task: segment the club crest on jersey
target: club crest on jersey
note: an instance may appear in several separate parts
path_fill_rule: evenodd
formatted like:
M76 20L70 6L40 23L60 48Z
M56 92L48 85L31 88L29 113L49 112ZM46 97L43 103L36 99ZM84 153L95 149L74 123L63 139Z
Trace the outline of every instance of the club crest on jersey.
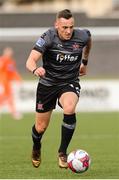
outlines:
M45 44L45 40L41 38L40 37L36 43L37 46L41 47Z
M72 45L73 49L74 50L78 50L80 46L79 44L75 43Z
M76 61L78 58L77 54L76 56L74 56L69 54L65 54L59 53L61 54L57 54L56 60L59 62L67 61L72 62Z

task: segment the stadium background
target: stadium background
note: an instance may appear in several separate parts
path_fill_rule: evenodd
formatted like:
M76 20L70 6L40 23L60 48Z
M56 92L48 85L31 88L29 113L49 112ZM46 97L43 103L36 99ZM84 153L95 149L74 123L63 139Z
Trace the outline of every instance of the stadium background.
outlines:
M80 133L76 132L76 137L71 145L70 150L75 147L81 147L87 150L93 158L93 163L91 171L89 173L80 176L82 178L92 178L90 179L105 178L110 179L119 178L118 159L119 149L118 145L119 135L119 97L118 93L119 89L119 45L119 0L109 0L107 5L104 0L68 0L70 1L61 0L59 5L59 0L0 0L0 52L1 54L4 47L9 46L13 48L15 52L15 56L17 67L22 75L25 83L32 81L37 81L36 77L27 71L25 67L26 60L35 42L43 30L53 26L55 18L55 13L59 10L65 8L69 8L73 11L76 21L76 27L87 28L92 32L93 44L90 56L88 68L88 75L81 80L84 82L91 81L91 91L85 91L83 96L90 96L92 103L98 107L102 106L104 112L96 113L95 112L89 113L82 113L78 115L80 118L79 126L81 125ZM29 160L29 156L31 149L31 141L29 140L29 136L34 117L33 113L27 112L21 121L17 122L14 121L9 114L1 114L0 121L0 143L1 147L0 152L0 178L16 178L31 178L36 179L43 178L79 178L79 176L69 173L71 172L64 172L60 173L58 168L56 168L56 164L54 156L57 150L57 145L59 139L56 134L56 139L53 139L52 132L55 133L53 127L57 130L61 121L56 121L50 125L49 129L46 134L45 139L43 155L44 157L44 164L39 171L35 172L30 165ZM108 107L108 103L102 95L100 97L99 90L103 87L107 87L106 84L108 84L108 92L113 87L115 95L112 102L118 106L116 112L105 112L107 107ZM27 98L34 97L33 91L29 92L29 96L27 92L30 88L29 84L25 92L22 88L21 97L21 102L28 100ZM30 111L29 105L34 107L34 101L28 101L23 108L27 107ZM51 152L49 150L49 159L45 159L48 147L55 149ZM103 82L97 92L95 86L95 82ZM53 117L53 119L61 119L57 112ZM100 98L100 105L98 100L94 101L94 96ZM90 106L87 101L83 101L85 102L84 106ZM106 98L107 91L103 91ZM48 163L50 163L50 167L46 167ZM9 166L6 164L9 160ZM54 146L53 141L57 144ZM104 101L106 104L101 103Z
M29 9L29 3L24 5L16 5L16 7L12 6L7 9L3 6L1 6L0 19L0 53L4 47L9 46L13 47L15 53L16 61L18 68L22 74L27 75L28 74L25 68L25 63L29 53L38 37L38 32L36 36L34 31L33 32L28 36L30 30L29 28L40 28L47 27L46 28L53 26L55 18L55 12L48 10L45 13L41 11L42 6L43 2L35 9ZM91 18L86 12L86 8L82 13L80 9L73 11L76 21L76 27L88 27L89 29L92 27L100 27L107 28L102 30L98 36L93 40L93 45L90 57L89 67L88 74L88 78L103 78L119 78L119 73L118 69L119 65L118 57L119 43L119 23L118 4L117 4L116 8L114 2L112 7L110 7L110 12L107 8L102 15L94 15ZM26 37L22 36L22 32L18 31L18 36L14 37L16 34L11 33L9 38L9 32L11 32L9 28L28 28L26 31ZM102 2L98 5L95 0L94 2L95 8L91 9L90 4L91 0L87 0L89 3L89 8L92 13L96 7L98 13L99 6L103 6L104 2L101 0L96 0ZM10 6L8 2L10 1L10 0L6 1L6 6ZM21 6L25 7L22 11L19 10ZM11 0L11 1L12 5L14 1L15 2L20 2L20 0L15 1ZM63 8L67 8L68 2L66 3ZM107 34L110 30L112 34ZM50 4L54 3L50 0ZM116 29L111 30L112 27ZM39 29L39 36L41 33ZM3 35L6 31L6 33L3 37ZM92 31L92 37L94 36ZM25 2L30 2L29 0ZM110 3L110 0L107 2ZM60 2L63 4L63 1ZM80 2L80 0L76 3ZM80 7L80 3L78 6ZM34 34L32 37L32 33Z
M117 14L113 17L107 17L109 16L111 12L105 12L106 15L98 16L94 17L90 17L84 12L75 12L74 10L74 15L76 19L76 27L80 27L82 28L89 27L89 29L92 27L100 27L107 28L101 31L102 35L103 36L98 35L93 41L93 45L90 57L90 60L88 68L89 68L88 73L88 78L103 78L117 78L119 77L119 73L118 69L119 65L118 57L119 39L119 20ZM26 70L25 67L25 63L29 53L38 37L42 33L39 29L39 34L35 35L35 30L30 34L30 38L27 34L29 34L30 30L29 28L39 28L46 27L46 29L49 27L53 26L55 18L55 12L49 12L45 13L37 11L33 12L29 11L25 13L24 12L20 13L17 8L16 11L9 10L9 11L5 13L1 10L0 17L0 28L1 26L0 35L0 52L1 52L3 48L9 45L14 48L16 59L17 65L20 71L23 75L28 75ZM9 28L28 28L26 31L26 36L22 35L25 32L22 32L18 29L16 38L14 32L12 33ZM110 34L108 36L108 32L112 27L117 29L112 30ZM9 32L11 32L10 37L12 38L9 38ZM3 34L5 33L6 31L6 33L3 38ZM92 32L92 37L94 36ZM3 29L3 28L7 28L8 29ZM102 1L102 5L103 7L103 3ZM65 7L67 7L66 4ZM32 35L33 32L33 37ZM113 32L113 37L112 35Z

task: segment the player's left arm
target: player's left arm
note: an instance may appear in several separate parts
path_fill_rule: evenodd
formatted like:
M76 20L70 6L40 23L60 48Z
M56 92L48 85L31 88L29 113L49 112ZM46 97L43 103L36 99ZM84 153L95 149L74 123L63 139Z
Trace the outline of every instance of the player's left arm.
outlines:
M83 49L82 58L82 62L80 68L80 74L79 72L80 76L86 75L88 62L90 52L92 44L92 40L91 37L90 37L86 45Z

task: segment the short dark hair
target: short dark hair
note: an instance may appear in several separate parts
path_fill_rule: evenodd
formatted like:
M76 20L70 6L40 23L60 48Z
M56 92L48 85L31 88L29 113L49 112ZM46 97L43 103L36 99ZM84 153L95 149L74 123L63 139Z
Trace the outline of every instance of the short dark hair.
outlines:
M63 10L58 12L56 16L56 18L61 18L70 19L72 16L73 18L73 16L70 10L69 9L65 9Z

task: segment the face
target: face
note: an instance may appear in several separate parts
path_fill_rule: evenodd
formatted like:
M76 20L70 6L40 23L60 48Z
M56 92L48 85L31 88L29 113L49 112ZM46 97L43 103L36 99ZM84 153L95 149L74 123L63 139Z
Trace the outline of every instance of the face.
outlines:
M13 50L9 47L8 47L4 49L3 54L8 57L12 57L13 55Z
M74 19L72 16L70 19L60 18L56 20L55 27L57 29L59 36L62 40L69 40L71 37L73 32L74 24Z

